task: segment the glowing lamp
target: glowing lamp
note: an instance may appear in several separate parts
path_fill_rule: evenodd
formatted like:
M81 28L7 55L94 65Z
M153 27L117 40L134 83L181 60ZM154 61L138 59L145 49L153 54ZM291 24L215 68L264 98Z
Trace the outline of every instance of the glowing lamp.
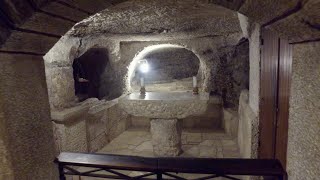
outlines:
M142 73L146 73L149 72L149 65L147 61L145 60L141 60L140 63L139 69Z

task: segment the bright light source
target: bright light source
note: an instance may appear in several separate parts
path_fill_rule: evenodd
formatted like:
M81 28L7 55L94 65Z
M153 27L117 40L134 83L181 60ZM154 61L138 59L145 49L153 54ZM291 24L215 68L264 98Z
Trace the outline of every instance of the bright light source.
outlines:
M139 52L137 56L134 57L134 58L128 67L128 72L127 85L129 90L132 90L131 83L132 80L135 74L135 72L138 68L140 72L142 72L140 69L141 61L146 61L144 58L150 53L156 50L164 48L185 48L179 45L167 44L161 44L159 45L152 45L145 48L140 52ZM148 67L149 72L150 71L150 67Z
M147 73L149 70L149 64L147 63L144 63L140 64L139 70L143 73Z

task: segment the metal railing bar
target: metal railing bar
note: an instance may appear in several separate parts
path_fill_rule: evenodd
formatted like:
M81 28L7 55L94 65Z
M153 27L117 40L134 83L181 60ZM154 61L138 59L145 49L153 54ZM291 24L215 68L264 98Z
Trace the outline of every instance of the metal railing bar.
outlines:
M81 172L78 171L68 166L65 166L62 168L66 169L71 172L75 174L73 175L81 175Z
M103 168L100 168L96 169L84 172L81 172L81 175L92 174L90 173L98 172L104 170Z
M129 176L116 171L109 169L103 169L106 171L119 176L119 177L130 178L132 177Z
M242 180L240 179L229 176L225 175L221 175L221 177L222 177L233 180Z
M195 180L206 180L216 178L221 176L217 175L208 175L210 176L200 177L202 178L192 179Z
M165 172L161 173L167 176L175 178L179 180L188 180L185 178L181 178L183 177L178 176Z
M139 179L150 176L157 174L152 172L150 173L149 173L142 175L133 177L133 179Z
M119 176L113 175L98 174L92 174L88 175L83 175L81 176L90 177L104 178L109 179L127 179L129 178L124 178ZM65 173L65 175L75 175L77 174L67 173L69 172Z
M140 179L144 180L165 179L183 179L204 180L213 179L217 177L222 177L233 180L240 180L237 175L252 176L270 176L278 178L280 180L287 180L286 172L283 168L278 160L268 159L220 159L210 158L212 159L194 158L181 159L175 158L147 158L135 156L121 156L101 154L77 153L62 153L56 158L55 162L58 166L61 180L65 180L65 175L71 175L115 179ZM184 178L184 174L199 174L199 178ZM125 171L133 171L144 172L143 175L134 175L126 173ZM84 169L82 173L77 167L86 167L91 169ZM164 179L163 176L167 176ZM86 160L81 160L85 158Z

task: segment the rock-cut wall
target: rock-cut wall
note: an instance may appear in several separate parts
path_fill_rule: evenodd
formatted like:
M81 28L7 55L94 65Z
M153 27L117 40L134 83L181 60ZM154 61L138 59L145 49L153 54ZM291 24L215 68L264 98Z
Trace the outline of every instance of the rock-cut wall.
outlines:
M52 113L56 150L58 152L66 151L69 152L95 152L99 150L120 134L126 130L130 122L130 115L126 113L119 107L117 99L110 101L99 100L95 98L92 98L85 101L77 106L59 111L53 111Z
M293 52L292 82L291 86L290 105L288 140L287 162L287 166L289 177L289 179L296 180L301 179L310 180L320 178L320 58L320 42L313 43L294 45Z

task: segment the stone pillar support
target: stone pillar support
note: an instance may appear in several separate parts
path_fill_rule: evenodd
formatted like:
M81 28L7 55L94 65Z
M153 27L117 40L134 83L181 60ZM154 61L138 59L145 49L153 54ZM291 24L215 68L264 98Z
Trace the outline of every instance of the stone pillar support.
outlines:
M151 121L151 130L153 149L155 155L158 156L170 157L171 156L177 156L182 152L181 145L181 123L176 119L154 119L152 120Z

